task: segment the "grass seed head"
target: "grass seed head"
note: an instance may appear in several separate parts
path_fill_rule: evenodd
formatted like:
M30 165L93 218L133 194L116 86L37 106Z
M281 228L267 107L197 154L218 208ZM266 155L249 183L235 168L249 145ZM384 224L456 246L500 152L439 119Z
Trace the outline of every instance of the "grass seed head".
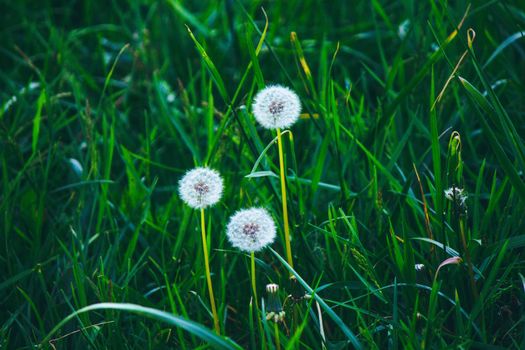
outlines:
M255 96L252 108L253 113L257 121L265 128L269 129L284 128L288 128L296 122L299 117L301 110L301 105L300 100L297 94L289 88L277 85L267 87L262 90Z
M223 190L223 180L217 171L204 167L198 167L187 172L179 182L179 195L186 204L195 209L202 209L216 204L221 198Z
M259 208L242 209L237 212L231 217L227 227L227 235L228 239L233 246L243 251L250 252L255 252L262 249L274 241L276 234L276 227L274 221L266 209Z

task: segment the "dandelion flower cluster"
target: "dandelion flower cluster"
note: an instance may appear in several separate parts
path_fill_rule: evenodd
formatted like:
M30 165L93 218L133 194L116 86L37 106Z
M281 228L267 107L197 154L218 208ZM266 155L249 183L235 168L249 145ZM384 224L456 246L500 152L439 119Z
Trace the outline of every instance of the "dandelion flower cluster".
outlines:
M255 252L260 250L274 241L276 234L276 227L274 221L266 209L258 208L251 208L249 209L244 209L239 211L232 216L227 226L227 236L231 244L238 249L248 252Z
M301 105L300 100L296 93L289 88L278 85L272 85L274 86L269 86L260 91L255 97L252 108L255 118L263 127L268 129L287 128L294 124L299 117L301 110Z
M187 172L179 182L179 195L186 204L195 209L202 209L216 204L221 199L223 188L223 181L219 173L215 170L204 167L198 167Z

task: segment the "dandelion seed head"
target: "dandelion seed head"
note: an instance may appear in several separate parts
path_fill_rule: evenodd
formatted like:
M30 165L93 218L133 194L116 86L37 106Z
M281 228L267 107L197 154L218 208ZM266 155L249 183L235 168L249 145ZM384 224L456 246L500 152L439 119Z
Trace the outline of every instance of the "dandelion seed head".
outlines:
M289 88L278 85L272 85L274 86L269 86L258 92L254 99L252 110L257 122L267 129L287 128L294 124L299 117L301 110L301 105L300 100L296 93Z
M227 227L227 235L228 239L233 246L243 251L250 252L255 252L262 249L274 241L276 234L276 227L274 221L266 209L259 208L242 209L237 212L231 217Z
M223 188L223 181L219 173L215 170L204 167L198 167L187 172L179 182L179 195L186 204L195 209L205 208L215 204L221 199Z
M459 206L463 206L465 204L467 197L467 195L464 190L454 186L450 188L444 191L444 192L446 199L450 200L451 201L455 201L461 205Z

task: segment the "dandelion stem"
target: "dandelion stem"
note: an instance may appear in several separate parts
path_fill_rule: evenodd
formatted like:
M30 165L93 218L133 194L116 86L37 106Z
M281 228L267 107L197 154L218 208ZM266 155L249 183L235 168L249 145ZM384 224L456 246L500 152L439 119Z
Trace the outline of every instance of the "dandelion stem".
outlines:
M207 244L205 224L204 208L201 208L201 225L202 241L203 251L205 263L205 267L207 283L211 307L214 321L214 328L216 333L220 334L219 320L216 308L214 295L211 278L209 263L208 251Z
M258 301L256 289L256 285L255 268L255 262L254 253L252 250L251 255L251 278L253 294L255 301L256 307L258 310Z
M281 349L280 342L279 334L278 323L276 322L274 322L275 340L276 349L279 350Z
M251 280L253 293L253 297L255 301L255 306L256 308L255 313L258 323L259 331L261 336L262 344L262 349L266 349L266 343L264 335L262 323L261 319L260 310L258 304L258 298L256 288L256 281L255 264L255 260L254 253L252 250L251 255Z
M282 142L281 132L279 128L277 128L278 147L279 155L280 173L281 187L282 203L284 226L286 251L288 263L292 268L294 267L293 262L291 249L290 238L288 215L287 205L286 188L285 177L284 162Z

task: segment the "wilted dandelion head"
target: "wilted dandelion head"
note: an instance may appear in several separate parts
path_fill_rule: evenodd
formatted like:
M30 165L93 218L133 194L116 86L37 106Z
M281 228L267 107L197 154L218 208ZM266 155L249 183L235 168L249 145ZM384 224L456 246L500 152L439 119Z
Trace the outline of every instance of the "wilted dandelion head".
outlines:
M267 284L266 289L268 296L266 308L266 320L272 320L275 322L280 322L284 321L285 313L283 309L281 301L278 295L279 285L275 284Z
M244 209L237 212L231 217L227 227L227 237L231 244L241 250L248 252L253 252L258 251L274 241L276 234L276 229L274 221L266 209L258 208L251 208L249 209Z
M273 85L265 88L256 94L252 108L253 113L257 121L264 127L268 129L287 128L294 124L299 117L301 110L301 105L300 100L296 93L289 88L278 85Z
M180 196L185 203L191 207L197 209L205 208L213 205L219 201L222 195L223 187L223 181L219 173L215 170L204 167L198 167L187 172L179 182L179 192Z
M467 198L467 195L464 190L454 186L444 191L445 197L449 200L457 203L461 206L464 206L465 202Z

